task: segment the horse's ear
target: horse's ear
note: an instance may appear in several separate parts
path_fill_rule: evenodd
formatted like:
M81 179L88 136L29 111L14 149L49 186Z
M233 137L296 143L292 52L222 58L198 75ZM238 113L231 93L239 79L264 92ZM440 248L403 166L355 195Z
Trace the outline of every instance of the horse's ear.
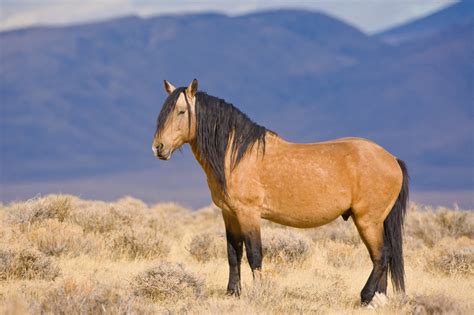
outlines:
M169 94L170 94L176 89L171 83L166 80L164 80L164 85L165 91Z
M198 88L198 83L197 79L193 79L193 80L189 85L186 91L189 97L194 97L197 92Z

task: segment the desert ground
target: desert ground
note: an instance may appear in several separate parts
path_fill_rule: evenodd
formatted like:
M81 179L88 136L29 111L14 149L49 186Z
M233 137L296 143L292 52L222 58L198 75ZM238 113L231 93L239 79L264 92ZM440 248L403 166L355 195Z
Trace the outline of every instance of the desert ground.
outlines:
M125 197L115 202L91 201L68 195L50 195L21 202L0 205L0 312L6 314L206 314L456 314L474 314L474 212L457 209L432 208L412 203L408 210L405 228L405 258L407 282L406 294L395 294L389 285L388 296L377 296L369 307L360 307L359 294L372 268L367 251L350 219L346 222L341 218L323 227L304 230L289 228L264 221L262 233L264 247L263 278L255 284L245 258L242 267L243 286L241 298L225 296L228 273L224 228L220 211L212 206L192 211L171 202L150 206L137 199Z

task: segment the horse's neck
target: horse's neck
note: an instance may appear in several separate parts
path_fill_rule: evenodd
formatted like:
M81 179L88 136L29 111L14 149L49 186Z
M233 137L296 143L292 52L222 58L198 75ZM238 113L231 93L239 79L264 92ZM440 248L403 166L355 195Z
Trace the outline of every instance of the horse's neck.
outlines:
M189 143L191 147L193 153L196 159L201 166L205 172L207 177L213 176L212 170L211 169L204 159L202 157L201 153L198 148L196 141L195 140Z
M224 196L225 195L220 186L212 170L209 166L207 162L203 159L195 141L190 143L191 148L194 155L196 159L199 163L206 174L208 185L210 189L213 202L218 206L222 208L224 204L223 201L225 199Z

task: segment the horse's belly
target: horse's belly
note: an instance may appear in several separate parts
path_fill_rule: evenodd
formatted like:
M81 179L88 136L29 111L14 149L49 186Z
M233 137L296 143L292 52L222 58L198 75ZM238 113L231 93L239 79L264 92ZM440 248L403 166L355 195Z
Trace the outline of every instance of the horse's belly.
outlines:
M262 213L262 218L284 225L300 228L309 228L324 225L334 220L345 212L347 209L274 209L265 209Z
M350 208L351 196L349 190L339 187L340 189L335 188L332 193L325 191L315 192L317 191L308 191L294 190L290 188L276 193L268 193L265 201L261 210L261 217L285 225L304 228L320 226L329 223L341 215Z

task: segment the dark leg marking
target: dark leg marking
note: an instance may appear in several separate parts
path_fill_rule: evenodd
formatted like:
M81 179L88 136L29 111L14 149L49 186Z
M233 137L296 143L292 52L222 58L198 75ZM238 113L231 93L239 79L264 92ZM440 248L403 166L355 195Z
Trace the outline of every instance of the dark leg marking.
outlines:
M373 259L374 266L372 271L367 282L361 292L361 301L362 305L366 305L370 303L376 292L382 293L386 294L387 284L387 271L388 267L389 251L385 245L382 250L382 254L380 259Z
M239 296L241 291L241 285L240 281L241 275L241 261L243 250L243 242L241 238L237 237L231 233L226 232L227 240L227 246L229 269L229 280L227 288L227 294L232 295Z
M376 292L386 294L387 292L387 282L388 274L387 269L385 269L382 274L380 279L377 285L377 287Z
M241 292L241 262L243 251L243 238L241 234L239 229L238 224L234 218L228 217L224 214L224 219L226 227L227 251L228 255L229 271L229 279L227 289L227 294L230 295L239 296Z
M261 270L263 254L262 253L262 248L260 231L253 231L245 234L244 236L247 258L252 271L253 272L256 270Z

